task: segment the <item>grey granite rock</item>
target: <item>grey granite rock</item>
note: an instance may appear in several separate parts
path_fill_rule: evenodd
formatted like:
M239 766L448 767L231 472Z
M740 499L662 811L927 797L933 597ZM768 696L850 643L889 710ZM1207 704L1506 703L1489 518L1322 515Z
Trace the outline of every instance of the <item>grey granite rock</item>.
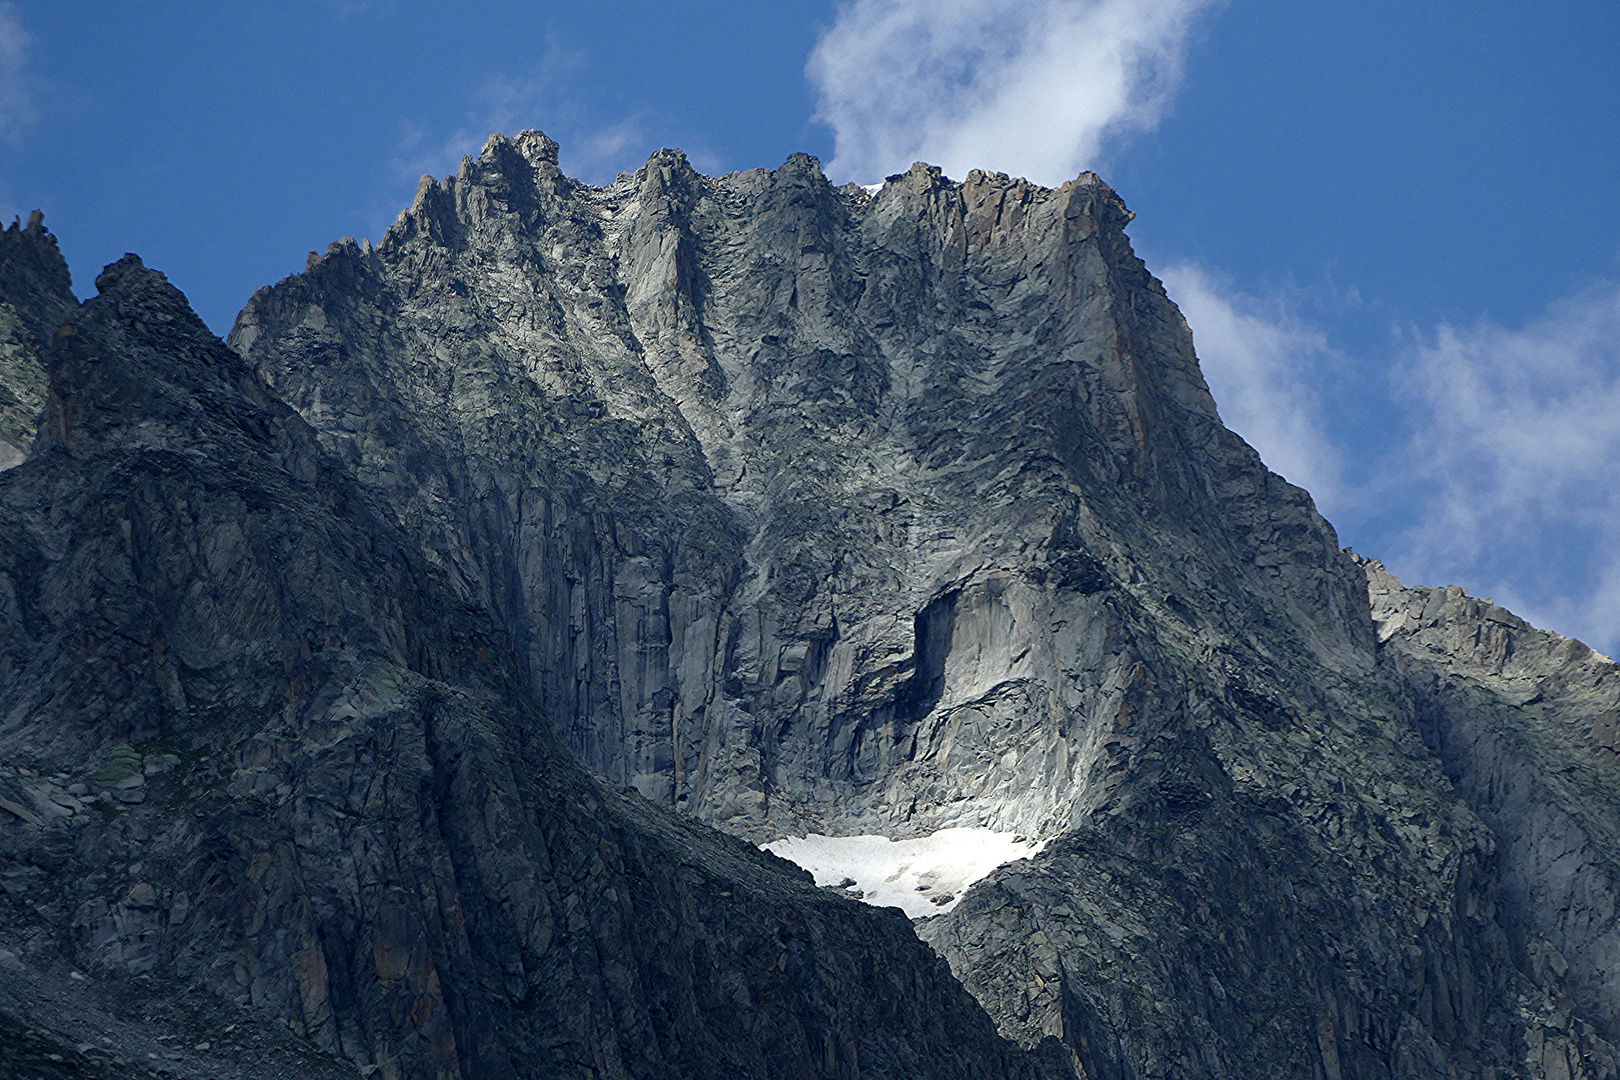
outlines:
M902 917L822 891L793 866L589 775L537 710L508 636L417 553L301 419L199 321L176 290L132 256L106 269L90 299L49 347L50 401L34 453L0 480L0 940L24 970L0 969L3 1075L502 1077L1028 1077L1068 1075L1052 1046L1044 1064L1007 1041Z
M1518 965L1552 995L1569 995L1580 1013L1612 1042L1620 1033L1620 724L1620 666L1578 641L1535 628L1487 599L1472 598L1462 588L1406 588L1377 560L1362 560L1383 650L1412 684L1420 705L1419 726L1459 793L1497 835L1503 917Z
M1357 580L1303 493L1268 475L1253 453L1220 425L1179 315L1127 246L1124 205L1091 174L1057 192L978 173L961 186L920 165L877 195L829 185L812 159L798 154L779 169L701 178L673 151L600 190L562 177L546 137L495 138L446 182L424 181L414 205L376 248L339 243L301 275L254 296L230 339L397 515L471 598L490 605L515 637L545 705L589 764L659 800L756 836L813 826L912 829L985 822L1030 831L1064 825L1099 726L1071 719L1117 710L1128 670L1105 629L1122 605L1146 605L1196 635L1199 607L1298 627L1307 653L1371 647ZM1220 543L1221 582L1189 553Z
M1053 189L976 171L959 184L920 164L872 192L829 184L812 158L711 179L668 150L604 188L564 177L553 141L534 132L493 139L452 178L429 179L378 246L344 240L247 304L224 351L150 272L125 262L51 349L52 402L31 459L0 479L0 883L13 906L0 941L27 971L79 962L100 981L203 986L317 1055L399 1075L910 1076L1614 1078L1617 1074L1615 680L1610 662L1452 590L1409 590L1345 551L1309 501L1220 423L1181 315L1130 248L1124 202L1094 174ZM914 927L843 897L702 822L754 842L805 831L910 835L984 824L1049 841ZM35 1033L67 1024L26 1012L0 1002ZM65 1011L82 1028L100 999Z
M1426 737L1432 701L1377 639L1362 572L1309 502L1220 423L1181 316L1130 249L1121 200L1090 173L1055 190L976 171L959 184L920 164L873 193L829 184L812 158L710 179L669 150L601 189L562 176L552 141L535 132L492 140L452 178L424 179L413 205L375 248L344 241L247 305L229 339L473 602L491 610L517 643L527 681L586 762L649 796L756 841L809 829L903 835L980 824L1052 838L1041 857L1000 871L920 929L1011 1037L1030 1047L1055 1036L1092 1076L1425 1076L1612 1075L1611 1029L1590 994L1560 1014L1561 974L1537 980L1509 913L1516 884L1485 806L1460 796Z
M39 416L45 405L47 378L41 356L52 335L77 306L68 270L53 236L43 227L43 216L36 210L24 227L19 221L0 232L0 472L25 459L33 444Z

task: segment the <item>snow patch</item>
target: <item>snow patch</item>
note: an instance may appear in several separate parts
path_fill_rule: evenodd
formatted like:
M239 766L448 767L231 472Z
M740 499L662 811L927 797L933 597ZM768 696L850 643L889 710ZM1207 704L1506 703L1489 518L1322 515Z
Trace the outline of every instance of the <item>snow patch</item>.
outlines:
M817 834L785 838L761 846L812 873L818 886L844 887L848 894L873 905L899 907L912 919L952 911L968 887L1004 864L1031 856L1044 849L1045 841L1032 841L1018 834L996 832L987 828L949 828L918 838L895 840L876 835L832 837Z
M859 185L864 191L875 197L879 194L885 185L885 182L878 183Z

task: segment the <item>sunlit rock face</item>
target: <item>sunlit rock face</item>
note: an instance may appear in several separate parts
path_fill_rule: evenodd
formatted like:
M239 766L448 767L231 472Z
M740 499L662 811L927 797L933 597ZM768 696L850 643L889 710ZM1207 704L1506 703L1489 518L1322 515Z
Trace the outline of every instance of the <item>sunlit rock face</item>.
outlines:
M829 185L813 158L711 179L668 150L606 188L567 179L549 138L494 138L452 178L424 181L413 204L376 246L344 241L248 303L229 340L258 402L226 423L296 481L256 486L242 505L295 508L274 535L372 514L352 543L271 545L245 560L219 512L206 538L147 525L207 505L209 451L172 395L132 408L93 348L74 351L28 460L0 479L18 510L0 602L8 639L0 711L18 753L64 755L0 785L29 890L102 859L126 876L79 876L74 908L43 917L80 961L172 972L205 956L212 990L355 1061L415 1076L490 1046L516 1071L564 1060L581 1075L1083 1075L1087 1077L1612 1077L1620 989L1614 982L1614 664L1450 591L1406 590L1343 550L1304 492L1276 477L1219 421L1180 314L1130 248L1123 201L1090 173L1056 190L979 172L956 182L921 164L874 189ZM148 838L186 818L166 794L178 776L214 777L216 844L184 843L239 873L212 906L129 890L134 848L59 859L33 834L60 818L141 822ZM71 523L40 478L71 485L86 415L116 434L107 461L162 451L195 489L155 486L140 515L85 505L99 581L128 584L130 633L94 620L100 602L36 583L70 551ZM991 870L955 852L926 868L888 858L962 835L1010 837L1029 853ZM966 886L913 924L851 896L911 879L914 896L950 879ZM162 741L239 683L255 704L207 714L252 739L188 736L205 772ZM146 948L204 912L237 935L193 955ZM418 678L516 708L424 712ZM352 775L389 797L326 819L332 786ZM755 846L809 839L825 888ZM316 692L361 659L394 674ZM372 760L340 766L344 754L360 728L379 743ZM113 719L75 727L66 711L88 701ZM68 797L78 769L98 809L57 800ZM374 852L358 885L342 851ZM305 839L332 859L297 864ZM273 826L291 846L252 847ZM39 636L67 619L81 638Z
M0 1077L205 1077L553 1080L850 1077L1058 1080L1072 1074L1011 1044L900 916L843 900L787 863L587 773L542 717L507 636L483 608L465 603L294 412L205 327L164 277L128 255L97 278L98 295L73 311L44 354L51 394L29 458L0 476Z
M492 611L515 643L532 689L585 762L649 797L760 843L809 834L903 840L961 827L1045 840L1041 854L1003 866L918 927L1013 1039L1058 1038L1089 1077L1536 1075L1609 1068L1613 989L1581 974L1577 1012L1558 1011L1563 976L1540 960L1556 911L1519 902L1488 807L1455 786L1429 724L1433 693L1377 635L1364 573L1309 502L1221 424L1180 314L1129 247L1124 203L1090 173L1056 190L977 171L958 183L921 164L875 188L831 186L812 159L710 179L667 150L605 188L569 180L545 136L496 137L452 178L424 181L414 204L376 247L344 241L247 305L230 340L382 501L465 598ZM1576 889L1607 887L1593 862L1578 869Z
M0 472L19 464L31 450L48 391L43 352L57 328L68 320L77 305L66 264L61 257L55 238L44 228L42 215L36 211L25 225L18 220L0 232Z
M980 173L957 185L922 165L872 193L829 185L811 158L712 180L669 151L608 188L585 187L559 174L549 139L496 139L455 177L431 183L376 249L345 243L248 304L230 339L408 524L467 594L501 613L550 712L588 763L649 796L761 839L803 829L922 831L955 824L1047 833L1108 796L1095 782L1142 727L1137 620L1197 653L1269 620L1281 648L1355 675L1372 662L1359 580L1303 493L1279 481L1218 420L1180 316L1129 249L1121 200L1090 173L1059 191Z

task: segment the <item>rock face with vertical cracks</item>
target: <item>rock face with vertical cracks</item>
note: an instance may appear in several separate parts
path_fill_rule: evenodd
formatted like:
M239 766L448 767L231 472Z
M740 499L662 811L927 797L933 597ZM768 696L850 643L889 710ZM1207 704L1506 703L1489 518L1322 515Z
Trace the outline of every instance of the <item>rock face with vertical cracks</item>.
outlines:
M606 189L563 177L552 141L532 133L494 140L453 178L424 182L414 203L376 248L346 241L247 305L229 339L394 512L468 599L497 612L547 709L588 764L658 800L754 836L813 826L924 830L958 823L1061 828L1102 754L1101 735L1129 701L1125 625L1141 611L1196 639L1201 623L1287 626L1288 648L1331 659L1371 648L1359 582L1304 494L1268 474L1251 451L1221 426L1179 315L1129 249L1121 200L1090 173L1058 191L978 173L959 185L920 165L877 194L829 185L812 158L711 180L668 151Z
M804 1075L1082 1075L1088 1078L1614 1078L1620 1026L1614 856L1620 821L1614 665L1457 591L1409 589L1347 552L1310 502L1221 424L1180 314L1129 246L1124 202L1091 173L1055 190L976 171L958 183L921 164L875 190L829 184L812 158L711 179L668 150L603 188L565 177L553 141L496 136L452 178L425 181L378 245L344 240L247 304L223 353L177 312L133 318L150 340L185 340L204 360L183 392L157 394L104 357L140 269L126 267L51 348L52 404L30 460L5 475L3 737L28 766L0 776L21 925L102 974L190 979L320 1053L401 1075ZM974 885L951 910L909 926L830 894L703 823L755 843L802 831L907 836L985 825L1048 842Z
M1560 1032L1594 1027L1612 1041L1620 1028L1620 698L1620 666L1576 640L1537 629L1486 599L1475 599L1459 588L1406 588L1376 560L1363 560L1382 649L1414 688L1419 729L1461 796L1496 835L1502 917L1518 966L1559 1002L1553 1015ZM1568 1053L1572 1076L1581 1074L1574 1051L1563 1038L1547 1044L1547 1075L1559 1075L1558 1053Z
M648 796L756 841L808 830L905 836L963 824L1048 836L1042 856L1003 869L920 929L1012 1038L1029 1047L1056 1037L1087 1076L1612 1076L1612 996L1603 975L1526 941L1537 893L1511 858L1514 831L1492 817L1547 805L1538 788L1504 811L1456 786L1454 755L1435 738L1436 694L1377 633L1363 572L1309 502L1221 424L1180 314L1129 247L1124 203L1094 174L1053 189L976 171L959 184L920 164L872 192L829 184L812 158L710 179L667 150L605 188L563 176L552 141L536 133L492 140L452 178L430 180L378 246L337 243L300 274L254 296L229 340L377 496L467 602L488 608L514 640L527 682L585 762ZM1608 894L1595 855L1556 896ZM1615 932L1596 916L1563 922L1612 944Z
M1006 1039L901 916L819 891L800 869L587 774L543 718L508 633L454 587L238 355L212 336L173 287L131 255L109 268L48 349L49 404L30 459L0 476L0 1030L0 1075L13 1076L374 1076L388 1078L1067 1077L1061 1053L1043 1066Z
M22 462L33 445L39 417L45 405L47 381L42 355L53 334L77 307L67 267L61 256L54 237L44 228L42 215L36 210L24 227L19 221L0 232L0 472Z

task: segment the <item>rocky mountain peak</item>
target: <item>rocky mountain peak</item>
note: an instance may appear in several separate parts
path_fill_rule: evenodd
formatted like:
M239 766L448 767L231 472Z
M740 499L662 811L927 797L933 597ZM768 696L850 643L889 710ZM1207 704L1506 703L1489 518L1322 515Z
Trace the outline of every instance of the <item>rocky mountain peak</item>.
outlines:
M96 277L98 295L85 302L77 317L59 330L44 356L52 387L41 421L36 454L57 449L82 457L140 447L216 455L234 461L249 453L270 453L289 473L312 479L320 450L306 424L280 402L237 354L216 338L162 273L146 267L138 256L127 254Z
M498 147L505 145L515 149L533 168L540 169L546 166L556 166L558 162L559 144L542 132L530 129L522 131L510 139L498 133L492 135L483 148L480 156L488 156Z
M496 150L433 189L434 229L402 225L371 259L304 274L255 297L231 340L418 537L423 551L508 628L546 710L586 762L658 801L760 842L806 831L908 837L960 826L1048 838L1042 855L992 876L922 929L1015 1039L1085 1045L1087 1075L1113 1075L1212 1029L1199 1069L1371 1074L1372 1061L1499 1054L1446 1018L1401 1004L1425 982L1407 957L1448 954L1480 1010L1507 1008L1500 939L1454 898L1491 880L1491 830L1455 795L1423 737L1408 673L1383 659L1363 574L1310 503L1221 425L1180 314L1130 247L1124 201L1093 173L1054 189L979 171L958 182L921 163L872 191L831 186L812 157L711 179L669 151L604 188L502 167ZM1250 973L1170 1020L1092 990L1130 970L1144 1000L1184 999L1173 970L1125 942L1176 940ZM1204 901L1166 889L1167 874L1236 905L1214 923L1265 910L1269 944L1239 947L1198 930ZM1349 948L1393 995L1376 1006L1326 958ZM1248 1018L1263 1014L1309 1036L1256 1039ZM1294 981L1303 955L1324 980L1302 999ZM1301 897L1359 897L1305 909Z
M1456 589L1411 589L1344 549L1311 502L1221 424L1182 316L1131 247L1125 202L1093 173L1053 189L978 170L959 182L922 163L872 189L831 185L813 157L711 178L671 150L601 187L562 175L552 140L495 136L451 177L430 179L376 248L344 239L250 301L222 346L138 260L117 263L46 354L53 392L45 437L0 490L0 857L9 860L0 942L29 978L68 957L104 978L193 984L305 1045L313 1061L388 1077L966 1077L1614 1078L1620 1009L1620 791L1615 664ZM114 999L0 983L0 1016L77 1029ZM826 888L756 848L763 844L813 860ZM915 922L862 902L893 898L900 882Z
M0 282L4 289L5 302L11 305L25 325L30 339L42 347L76 304L71 289L71 275L54 236L44 225L44 213L35 209L24 226L18 219L0 233Z
M36 209L25 226L18 220L0 233L0 472L21 462L32 448L45 399L47 380L41 354L55 332L77 306L67 266L55 238L43 225L43 214Z
M100 290L53 339L48 440L0 481L0 1021L6 1075L152 1076L148 1062L234 1077L626 1077L770 1076L787 1060L830 1080L860 1066L887 1076L1058 1080L1069 1072L1010 1044L901 918L820 892L793 866L601 783L572 760L524 687L510 639L423 557L236 354L211 336L164 277L129 255L98 278Z
M313 422L329 446L389 490L397 512L434 535L428 554L503 611L553 714L590 763L664 801L750 822L761 832L873 814L903 829L997 821L1032 832L1057 826L1086 785L1006 773L972 796L931 756L966 750L941 729L919 746L917 702L954 683L943 708L1048 680L1057 658L1031 637L1027 674L929 671L928 639L972 641L1019 609L1043 610L1078 580L1102 603L1109 583L1156 609L1234 602L1184 578L1154 534L1219 535L1241 596L1292 610L1281 621L1336 664L1368 665L1364 589L1305 495L1268 475L1250 450L1221 428L1180 316L1130 249L1123 201L1092 174L1056 190L981 172L960 184L921 164L878 193L834 188L807 154L777 168L704 178L672 150L602 189L555 178L492 138L483 155L424 191L372 257L347 249L254 298L231 340ZM512 589L508 557L544 576L574 577L556 544L588 555L579 599L566 600L534 577ZM484 551L464 533L473 490L500 491L501 520L475 526L511 555ZM567 504L595 507L573 540L519 523ZM1309 604L1259 579L1308 579ZM582 635L563 611L578 602L595 612ZM626 601L642 610L628 639L616 623ZM1020 551L1040 551L1036 580L1022 570ZM1044 709L1017 689L1015 712ZM993 742L972 753L1006 759Z

